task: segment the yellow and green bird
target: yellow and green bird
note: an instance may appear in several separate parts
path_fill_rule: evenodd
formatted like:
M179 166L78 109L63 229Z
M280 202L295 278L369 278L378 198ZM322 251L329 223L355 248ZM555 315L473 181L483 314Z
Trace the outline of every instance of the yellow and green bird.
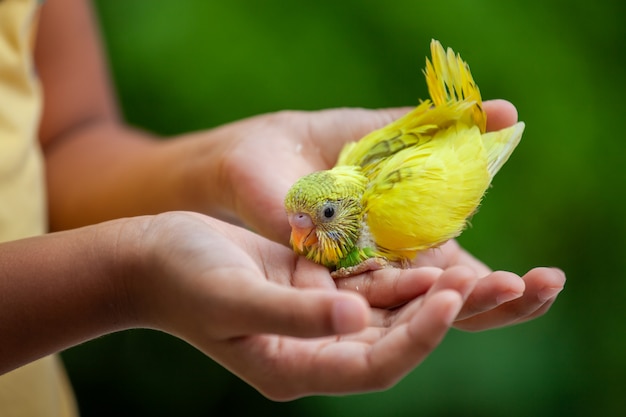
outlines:
M425 75L430 97L406 115L356 142L348 143L342 150L334 168L302 177L291 188L285 198L285 205L291 229L291 243L295 251L313 261L331 268L335 277L351 275L388 264L406 266L421 251L438 246L460 234L466 226L468 220L476 211L492 179L507 160L521 139L524 128L523 121L496 132L486 132L486 115L483 109L480 93L465 62L449 48L445 51L438 41L432 40L431 45L432 62L426 59Z

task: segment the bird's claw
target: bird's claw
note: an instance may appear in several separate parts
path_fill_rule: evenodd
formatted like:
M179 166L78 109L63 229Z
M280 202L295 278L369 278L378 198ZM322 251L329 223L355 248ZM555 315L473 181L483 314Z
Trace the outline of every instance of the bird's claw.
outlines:
M356 275L370 271L373 271L385 268L392 267L392 266L385 258L379 257L373 257L367 259L356 265L348 267L343 267L331 272L331 276L333 279L344 278L350 277Z

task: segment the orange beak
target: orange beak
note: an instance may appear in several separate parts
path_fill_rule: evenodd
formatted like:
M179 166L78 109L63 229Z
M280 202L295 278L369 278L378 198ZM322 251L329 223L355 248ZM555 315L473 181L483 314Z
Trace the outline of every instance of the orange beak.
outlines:
M309 247L318 242L315 230L315 226L308 214L302 213L296 213L288 215L288 220L291 227L291 236L290 240L292 245L298 252L303 253L305 248Z

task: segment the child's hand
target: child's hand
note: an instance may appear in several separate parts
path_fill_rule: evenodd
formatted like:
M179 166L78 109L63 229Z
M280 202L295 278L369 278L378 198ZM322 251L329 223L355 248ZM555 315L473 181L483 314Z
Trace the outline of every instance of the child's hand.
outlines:
M337 290L327 269L296 256L287 248L244 230L200 215L181 213L156 216L144 227L131 229L132 243L141 254L135 267L142 273L128 279L129 299L140 325L162 330L184 339L219 362L270 398L284 400L312 394L329 393L335 394L382 389L392 385L421 362L440 342L477 282L476 274L469 268L459 267L443 271L437 268L424 268L399 271L391 269L371 272L372 282L396 283L397 291L390 285L376 297L385 304L402 300L402 292L408 290L413 300L394 310L371 308L364 298L353 292ZM409 284L411 288L402 290L402 283Z

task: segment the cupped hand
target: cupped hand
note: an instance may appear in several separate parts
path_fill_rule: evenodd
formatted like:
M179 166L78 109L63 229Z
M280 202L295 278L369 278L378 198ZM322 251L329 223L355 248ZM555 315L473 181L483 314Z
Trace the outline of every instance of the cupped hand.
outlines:
M140 325L166 331L187 341L220 363L272 399L285 400L313 394L339 394L383 389L392 385L421 362L440 342L477 282L476 272L466 267L442 269L433 267L403 270L388 269L370 273L375 282L393 282L397 286L377 295L385 305L402 296L402 282L409 283L414 294L412 300L393 310L372 308L358 293L338 289L327 269L294 255L290 249L240 228L200 215L188 213L168 213L154 218L137 233L140 243L138 253L143 253L137 267L143 273L128 282L129 299L135 300L133 307Z
M417 267L425 265L439 267L443 269L460 266L471 268L481 277L455 322L455 327L470 331L477 331L521 323L538 317L546 313L556 299L558 294L563 290L566 279L564 272L558 268L540 267L534 268L521 276L507 271L493 271L466 251L455 241L449 241L440 248L425 253L415 261Z
M259 233L273 240L287 244L290 230L286 218L284 206L284 196L297 179L312 172L332 168L344 144L358 140L370 132L384 126L406 113L410 108L381 109L377 110L344 108L310 112L298 111L287 111L255 117L220 128L219 134L228 137L228 146L223 150L220 174L225 180L226 188L232 192L231 209L245 223ZM487 130L497 130L514 124L517 120L517 111L511 103L503 100L491 100L483 103L488 116Z

